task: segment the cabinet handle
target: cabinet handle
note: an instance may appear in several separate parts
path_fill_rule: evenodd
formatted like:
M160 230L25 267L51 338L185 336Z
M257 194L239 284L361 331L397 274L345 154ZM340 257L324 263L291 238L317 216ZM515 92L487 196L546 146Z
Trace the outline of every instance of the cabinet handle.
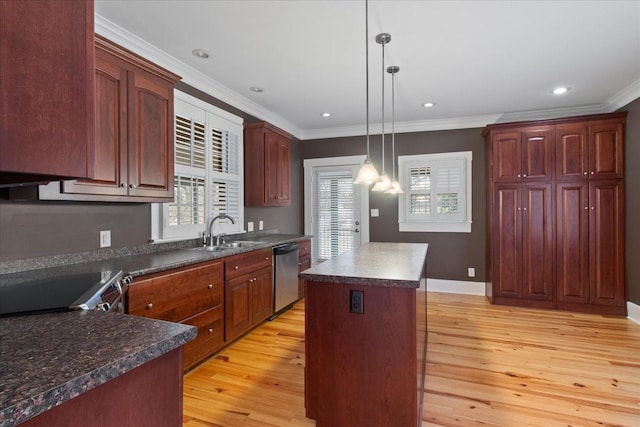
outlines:
M209 328L208 331L209 334L212 334L213 333L213 329L211 328Z
M148 303L150 304L147 304L146 308L148 309L152 309L153 307L153 303Z
M207 287L209 288L207 289L212 289L213 287L212 283L211 285L210 283Z
M234 265L234 270L238 270L239 268L240 267L236 265L235 267Z

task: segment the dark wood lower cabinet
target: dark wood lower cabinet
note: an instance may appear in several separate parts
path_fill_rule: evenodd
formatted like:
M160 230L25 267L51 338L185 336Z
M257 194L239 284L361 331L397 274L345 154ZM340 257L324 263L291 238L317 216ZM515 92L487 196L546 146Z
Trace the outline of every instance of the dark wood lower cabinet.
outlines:
M104 427L141 426L168 427L182 427L183 393L183 371L182 366L183 348L180 347L107 382L25 422L20 426L29 427L62 427L88 425L98 425Z
M225 282L225 340L228 342L240 336L273 314L273 268L269 266Z

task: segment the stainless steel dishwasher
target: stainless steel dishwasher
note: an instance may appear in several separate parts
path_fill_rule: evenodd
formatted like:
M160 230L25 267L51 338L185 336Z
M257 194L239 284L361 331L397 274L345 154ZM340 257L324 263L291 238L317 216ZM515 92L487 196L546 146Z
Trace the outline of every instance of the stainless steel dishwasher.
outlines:
M274 314L270 319L275 317L290 306L298 299L298 255L299 249L297 243L288 243L273 248L273 252L275 264L274 275Z

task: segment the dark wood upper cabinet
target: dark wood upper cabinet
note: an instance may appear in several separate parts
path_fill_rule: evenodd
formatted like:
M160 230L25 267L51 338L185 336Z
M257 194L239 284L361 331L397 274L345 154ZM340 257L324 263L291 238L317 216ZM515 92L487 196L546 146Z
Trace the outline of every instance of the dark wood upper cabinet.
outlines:
M37 1L1 0L0 5L0 131L0 184L46 181L52 179L93 177L95 148L94 127L94 0L41 0Z
M497 182L530 181L535 180L551 180L553 167L553 153L552 149L554 136L551 127L546 126L539 128L529 128L509 130L492 134L491 152L493 168L492 167L493 180Z
M97 35L95 41L96 64L95 75L96 128L95 173L93 178L54 183L40 187L39 199L140 202L173 201L174 134L173 89L179 77L168 71Z
M290 153L291 135L265 122L253 122L245 124L244 131L245 189L245 206L290 206Z

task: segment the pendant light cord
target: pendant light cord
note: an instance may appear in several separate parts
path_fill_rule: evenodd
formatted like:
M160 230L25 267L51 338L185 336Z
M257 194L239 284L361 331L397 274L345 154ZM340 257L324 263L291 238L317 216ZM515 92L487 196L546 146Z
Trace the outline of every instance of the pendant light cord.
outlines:
M385 135L384 131L385 117L385 105L384 101L385 97L384 85L385 75L385 69L384 65L385 61L385 57L384 52L385 48L385 44L383 41L382 46L382 119L381 130L382 152L382 174L385 175Z
M367 160L370 160L370 140L369 117L369 59L368 36L368 0L365 0L365 29L366 35L365 39L366 51L366 111L366 133L367 155Z

